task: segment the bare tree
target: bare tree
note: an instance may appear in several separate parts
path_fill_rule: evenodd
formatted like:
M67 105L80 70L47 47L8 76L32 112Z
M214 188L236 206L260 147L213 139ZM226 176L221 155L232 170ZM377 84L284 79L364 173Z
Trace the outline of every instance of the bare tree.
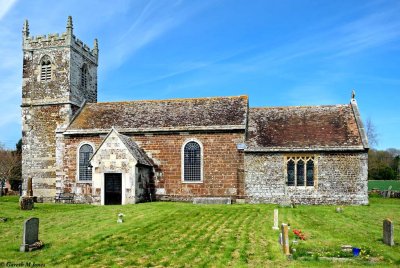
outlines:
M371 119L372 118L368 118L366 122L366 133L370 147L372 148L378 145L378 134L376 130L376 128Z
M0 196L2 196L3 192L3 188L6 180L10 178L13 174L13 170L20 164L20 159L18 155L15 151L7 149L6 150L2 144L0 144L0 185L1 187L0 192Z

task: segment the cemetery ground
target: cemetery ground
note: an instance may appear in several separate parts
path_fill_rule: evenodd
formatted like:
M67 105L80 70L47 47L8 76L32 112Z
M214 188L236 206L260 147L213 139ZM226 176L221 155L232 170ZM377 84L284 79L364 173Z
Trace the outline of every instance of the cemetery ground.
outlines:
M342 214L336 212L337 206L298 206L294 208L282 208L276 205L195 205L187 203L159 202L120 206L98 206L75 204L35 204L34 210L28 211L19 210L17 197L1 197L0 202L0 218L7 218L6 222L0 222L0 265L27 263L49 267L77 266L82 267L137 266L205 267L272 267L293 266L297 267L324 266L360 266L367 265L383 267L392 266L400 266L400 199L370 198L370 206L343 206ZM290 261L285 257L278 242L279 231L272 229L274 208L279 208L279 223L285 222L291 224L290 241L294 238L293 229L299 229L306 235L306 240L298 242L295 246L296 251ZM22 238L23 221L30 217L40 218L39 238L46 245L40 250L24 253L19 251ZM391 247L382 243L382 223L385 218L391 218L395 225L395 246ZM350 245L361 248L361 255L353 258L350 253L340 251L342 245ZM124 223L117 223L118 213L124 213Z

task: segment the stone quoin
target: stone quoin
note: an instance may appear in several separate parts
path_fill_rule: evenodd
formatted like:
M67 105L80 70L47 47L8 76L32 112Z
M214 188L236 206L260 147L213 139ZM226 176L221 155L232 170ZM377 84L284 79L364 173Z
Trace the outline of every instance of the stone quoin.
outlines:
M196 198L222 198L233 202L295 204L368 204L367 183L368 143L353 93L349 104L310 106L250 108L248 96L113 102L97 102L97 72L99 53L99 42L94 38L93 49L86 45L74 35L72 18L68 17L65 33L30 37L28 21L23 24L22 128L22 163L23 189L26 194L28 178L32 178L33 193L45 201L52 202L57 194L74 193L74 202L97 204L131 204L139 202L161 200L192 201Z

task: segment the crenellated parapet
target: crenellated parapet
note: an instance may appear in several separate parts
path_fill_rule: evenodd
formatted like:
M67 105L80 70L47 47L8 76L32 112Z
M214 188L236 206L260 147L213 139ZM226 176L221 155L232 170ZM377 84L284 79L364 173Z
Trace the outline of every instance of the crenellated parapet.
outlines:
M23 37L23 50L33 50L50 48L55 47L71 47L77 51L88 57L91 61L97 65L99 48L98 50L98 42L96 38L94 41L94 45L93 49L76 37L73 33L72 17L69 15L66 30L67 31L61 34L57 33L53 33L45 35L29 36L29 25L27 19L24 24L22 33Z

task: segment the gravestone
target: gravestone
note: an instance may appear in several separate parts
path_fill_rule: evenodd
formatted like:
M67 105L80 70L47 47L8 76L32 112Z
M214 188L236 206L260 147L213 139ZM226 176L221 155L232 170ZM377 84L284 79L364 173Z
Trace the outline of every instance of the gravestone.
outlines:
M383 222L383 242L388 245L390 246L394 246L394 226L393 222L389 219L385 219Z
M27 195L31 197L33 196L33 191L32 182L32 178L30 177L28 178L27 187Z
M279 230L278 223L279 225L278 210L279 209L274 209L274 226L272 228L275 230Z
M34 201L33 197L23 196L21 196L19 200L19 205L21 210L32 210L34 206Z
M283 251L285 255L290 255L289 244L288 227L288 225L284 223L283 222L281 226L282 238L282 245Z
M388 187L387 196L385 197L390 198L391 196L391 192L392 186L391 185Z
M196 197L198 198L193 198L193 204L230 204L228 205L232 204L232 201L230 197Z
M19 250L22 252L26 252L34 250L42 247L43 243L38 239L39 229L39 219L37 218L30 218L26 220L25 220L24 224L23 233L23 240Z

